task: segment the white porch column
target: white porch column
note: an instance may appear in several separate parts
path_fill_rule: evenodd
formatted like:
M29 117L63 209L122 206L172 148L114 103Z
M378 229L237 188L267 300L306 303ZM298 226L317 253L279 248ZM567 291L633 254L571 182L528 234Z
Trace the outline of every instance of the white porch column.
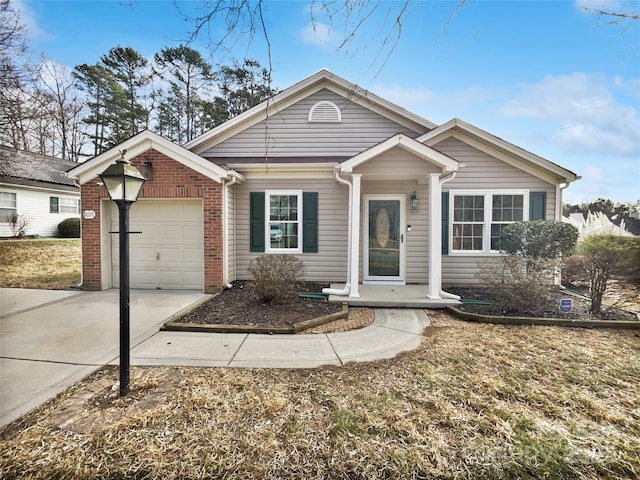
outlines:
M431 173L429 177L429 252L428 256L429 262L429 280L427 297L431 299L439 299L441 290L442 280L441 272L442 268L442 205L440 175L439 173Z
M352 179L351 220L351 230L350 261L351 269L350 278L351 284L349 297L359 297L359 256L360 234L360 213L361 203L360 199L361 191L361 178L362 174L352 174Z

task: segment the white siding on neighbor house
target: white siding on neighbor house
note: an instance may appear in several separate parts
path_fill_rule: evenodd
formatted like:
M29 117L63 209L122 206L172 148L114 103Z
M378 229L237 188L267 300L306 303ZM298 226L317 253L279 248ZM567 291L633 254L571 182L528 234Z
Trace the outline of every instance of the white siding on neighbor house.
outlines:
M331 178L320 178L308 179L300 178L293 181L285 179L252 179L236 186L236 279L241 280L251 279L248 270L249 262L261 254L250 251L249 238L249 193L275 189L300 189L306 192L318 192L318 253L305 253L295 255L306 264L306 280L326 283L339 281L344 282L346 278L347 252L348 186L339 184Z
M207 157L311 157L326 156L341 157L352 156L398 133L402 133L412 138L424 132L415 132L361 106L328 90L322 90L271 116L266 123L262 122L250 127L200 155ZM334 102L342 111L342 123L308 122L308 114L313 105L322 100Z
M4 186L0 186L0 192L16 193L16 198L17 214L23 216L30 221L25 234L32 235L38 235L46 237L54 237L58 236L58 224L64 220L73 217L80 218L80 214L64 213L50 213L50 197L66 198L76 200L80 199L81 194L67 191L45 190L31 190L23 188ZM0 223L0 236L7 237L14 235L8 223Z
M464 167L460 169L455 179L443 184L443 191L463 189L486 191L503 189L524 190L531 192L546 192L546 219L554 219L555 213L555 186L517 168L507 164L476 149L455 138L451 137L433 146L438 150L464 163ZM442 269L442 277L443 285L452 284L470 284L477 283L478 262L485 261L492 256L475 256L450 254L443 256Z

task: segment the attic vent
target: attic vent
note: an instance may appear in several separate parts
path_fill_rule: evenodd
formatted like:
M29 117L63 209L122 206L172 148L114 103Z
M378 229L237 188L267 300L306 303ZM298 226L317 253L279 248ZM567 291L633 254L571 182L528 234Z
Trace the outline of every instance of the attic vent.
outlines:
M313 105L309 112L308 119L309 122L339 123L341 123L341 111L335 104L329 101L321 101Z

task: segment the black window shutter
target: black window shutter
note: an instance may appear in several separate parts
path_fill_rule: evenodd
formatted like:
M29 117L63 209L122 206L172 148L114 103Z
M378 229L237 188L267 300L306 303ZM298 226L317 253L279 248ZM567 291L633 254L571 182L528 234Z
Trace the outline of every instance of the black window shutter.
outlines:
M303 253L318 253L318 192L303 192Z
M449 232L448 228L449 220L448 216L449 214L449 192L442 192L442 212L441 216L442 226L442 254L447 256L448 252L448 248Z
M50 213L59 213L59 201L58 197L50 197Z
M530 205L529 220L546 220L546 192L531 192L529 200L530 201Z
M250 252L265 252L265 192L250 192Z

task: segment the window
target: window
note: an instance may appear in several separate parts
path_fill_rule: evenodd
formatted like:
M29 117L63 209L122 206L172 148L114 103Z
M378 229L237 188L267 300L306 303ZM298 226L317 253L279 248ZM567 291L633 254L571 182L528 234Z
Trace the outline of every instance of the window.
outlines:
M501 246L499 240L500 234L505 225L518 221L522 221L524 218L523 210L524 195L492 195L492 212L491 235L491 250L500 250Z
M0 192L0 223L8 223L12 215L17 214L16 194L8 192Z
M50 197L50 213L61 213L80 214L80 200L75 198L61 197Z
M456 191L451 191L450 195L454 198L451 202L451 247L453 252L462 253L487 253L500 250L499 237L504 226L514 222L528 220L528 194L524 192L495 192L487 193Z
M266 229L268 237L265 239L267 247L266 251L277 252L287 251L292 252L301 252L301 221L302 191L266 191L266 215L268 227Z
M265 191L249 192L249 247L251 252L300 253L318 253L318 192L280 191Z

